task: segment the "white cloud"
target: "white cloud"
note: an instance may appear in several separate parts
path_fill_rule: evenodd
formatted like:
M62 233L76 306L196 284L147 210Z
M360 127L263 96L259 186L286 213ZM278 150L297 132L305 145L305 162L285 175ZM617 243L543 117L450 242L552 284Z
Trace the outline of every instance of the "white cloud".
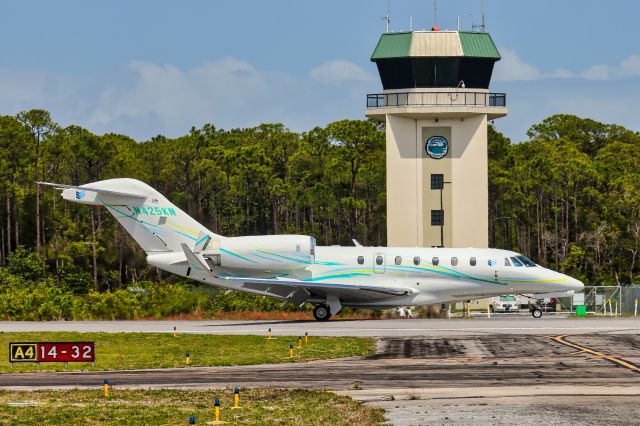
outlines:
M0 114L14 115L19 111L35 108L46 108L61 125L77 124L97 133L122 132L142 141L161 133L170 137L185 134L191 126L199 127L208 122L222 128L248 127L270 122L280 122L293 129L301 131L336 120L347 118L364 118L362 111L366 93L378 90L378 81L358 66L340 61L331 61L315 69L331 71L314 77L310 73L304 78L296 78L287 73L258 69L246 61L228 57L189 68L183 68L170 64L161 64L145 61L133 61L124 69L114 69L107 75L88 75L72 79L39 72L21 72L0 69Z
M543 74L545 78L572 78L576 76L571 72L565 69L561 68L558 68L552 72Z
M500 50L502 59L496 64L493 77L494 81L509 81L532 80L536 80L542 78L542 73L535 67L522 61L515 50L506 48Z
M608 66L604 65L595 65L580 74L582 77L589 80L605 80L609 79L610 74L610 70Z
M618 68L618 74L621 76L640 76L640 55L636 54L632 54L622 61Z
M512 49L504 48L500 50L503 59L496 64L493 79L495 81L527 81L551 78L574 78L590 80L607 80L616 78L633 77L640 76L640 55L636 54L631 54L617 65L612 66L600 64L596 64L581 72L575 73L563 68L558 68L554 71L550 72L542 72L535 66L522 61L516 51Z
M582 73L582 78L593 80L606 80L620 78L640 76L640 55L636 54L630 54L629 56L622 60L619 64L614 66L602 65L595 65Z
M207 122L215 123L221 119L228 119L230 110L239 116L237 121L240 126L252 121L257 107L264 108L265 112L272 111L283 99L288 97L298 84L290 77L283 74L259 71L247 62L232 58L224 58L214 62L209 62L188 70L184 70L169 64L161 65L149 62L137 61L131 62L129 66L133 82L130 86L110 88L103 92L88 122L90 127L104 127L119 120L144 120L157 123L162 126L158 131L180 132L191 126ZM243 117L241 112L244 108L249 114ZM280 99L275 95L281 93Z
M326 62L310 70L309 75L311 79L330 84L341 84L345 82L359 81L366 82L373 81L375 77L359 66L349 61L339 59Z

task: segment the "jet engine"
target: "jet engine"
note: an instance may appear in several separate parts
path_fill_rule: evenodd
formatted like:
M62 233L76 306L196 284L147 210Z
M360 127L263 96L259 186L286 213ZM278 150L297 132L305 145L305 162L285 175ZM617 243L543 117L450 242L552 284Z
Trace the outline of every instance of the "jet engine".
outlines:
M304 269L314 262L316 241L313 237L300 235L266 235L262 236L231 237L220 240L220 264L221 268L269 271L288 271Z

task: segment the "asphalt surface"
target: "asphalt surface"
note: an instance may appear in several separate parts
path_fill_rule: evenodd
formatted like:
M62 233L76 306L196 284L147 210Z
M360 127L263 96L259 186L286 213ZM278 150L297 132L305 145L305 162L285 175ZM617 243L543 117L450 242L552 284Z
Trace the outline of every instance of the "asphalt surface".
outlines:
M270 327L274 335L298 335L302 332L307 332L311 335L332 336L407 337L425 336L434 337L474 336L480 334L540 334L553 333L560 334L607 333L640 334L640 318L569 318L548 315L540 319L535 319L529 316L513 316L485 318L440 320L436 319L350 320L331 320L327 322L307 321L67 321L37 322L0 322L0 332L37 331L119 332L171 332L175 326L178 332L187 333L216 334L266 334Z
M341 393L385 409L391 423L399 425L443 424L610 424L613 420L627 424L639 424L640 408L635 402L640 396L640 319L585 319L545 318L538 320L525 318L467 320L332 321L328 323L267 321L263 322L221 321L184 322L103 322L1 323L1 331L38 330L115 331L170 331L175 323L179 332L236 334L261 333L271 326L274 334L298 334L303 329L312 335L380 335L374 356L292 364L129 371L0 374L0 389L17 389L84 387L101 389L104 377L108 377L114 391L126 387L214 388L251 387L325 389Z

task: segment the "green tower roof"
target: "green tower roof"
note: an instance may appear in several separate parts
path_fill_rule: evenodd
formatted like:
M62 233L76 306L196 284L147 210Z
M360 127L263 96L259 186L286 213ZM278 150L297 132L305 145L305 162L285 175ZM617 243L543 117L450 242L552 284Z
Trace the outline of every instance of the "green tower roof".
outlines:
M489 33L477 32L437 31L412 31L414 32L383 33L370 59L374 62L381 59L416 57L473 57L499 60L501 57Z

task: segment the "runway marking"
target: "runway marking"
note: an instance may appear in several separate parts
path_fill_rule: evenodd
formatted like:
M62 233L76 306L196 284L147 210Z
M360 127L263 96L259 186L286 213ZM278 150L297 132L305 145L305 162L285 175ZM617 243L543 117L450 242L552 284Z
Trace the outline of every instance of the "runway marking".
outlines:
M594 356L593 357L589 357L586 359L604 359L624 367L635 372L640 374L640 368L631 362L618 357L612 356L602 352L594 350L584 346L578 345L569 341L565 339L566 335L559 335L554 337L546 336L552 340L564 345L579 350L570 354L571 355L576 355L582 353L588 353Z

